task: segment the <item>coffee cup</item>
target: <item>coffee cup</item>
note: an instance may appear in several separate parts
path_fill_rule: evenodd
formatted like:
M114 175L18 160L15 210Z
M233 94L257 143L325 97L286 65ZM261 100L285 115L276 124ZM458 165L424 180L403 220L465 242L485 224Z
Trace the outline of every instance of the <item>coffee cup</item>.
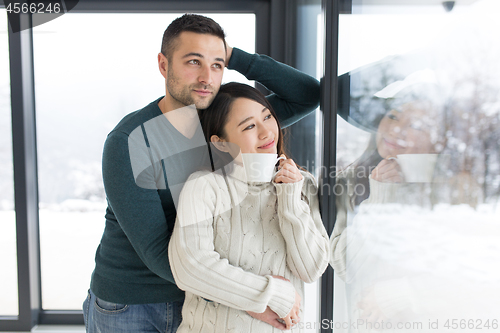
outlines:
M431 182L433 177L435 167L438 155L439 154L401 154L394 157L388 158L396 160L400 167L404 177L405 182Z
M276 154L268 153L243 153L241 154L248 182L271 182L276 174L275 166L278 161L282 159L287 159L284 157L280 157Z

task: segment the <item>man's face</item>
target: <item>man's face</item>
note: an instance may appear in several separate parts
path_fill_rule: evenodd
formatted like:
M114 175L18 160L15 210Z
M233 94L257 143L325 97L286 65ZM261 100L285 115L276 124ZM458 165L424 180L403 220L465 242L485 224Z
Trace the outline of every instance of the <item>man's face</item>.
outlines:
M175 46L171 56L168 62L168 67L166 85L167 91L170 96L168 99L172 108L179 108L185 106L194 104L197 108L202 109L207 108L212 102L220 87L225 63L226 53L223 40L215 36L207 34L200 34L192 32L182 32L175 42Z

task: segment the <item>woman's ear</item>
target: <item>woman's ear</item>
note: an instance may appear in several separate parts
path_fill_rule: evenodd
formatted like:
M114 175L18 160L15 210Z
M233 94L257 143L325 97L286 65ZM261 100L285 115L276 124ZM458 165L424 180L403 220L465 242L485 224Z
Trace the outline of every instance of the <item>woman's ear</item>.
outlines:
M222 139L216 135L212 135L210 139L213 145L219 150L227 153L229 152L229 148L227 142Z

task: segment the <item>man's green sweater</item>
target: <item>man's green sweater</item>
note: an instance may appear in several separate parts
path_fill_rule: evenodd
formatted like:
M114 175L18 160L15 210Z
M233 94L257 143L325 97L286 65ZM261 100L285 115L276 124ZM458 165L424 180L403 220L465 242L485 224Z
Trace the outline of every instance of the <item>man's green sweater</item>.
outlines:
M161 120L165 129L162 141L155 144L172 149L172 155L190 145L190 140L181 134L164 118L158 104L161 97L145 107L124 117L116 127L110 132L104 145L103 158L103 179L108 203L105 229L95 257L96 265L92 275L91 288L96 296L107 301L124 304L161 303L182 300L184 296L183 291L177 288L170 269L167 252L169 239L174 225L176 214L173 196L166 180L172 174L170 168L176 166L170 161L145 161L152 166L140 175L142 184L155 184L156 187L140 186L131 161L131 149L129 145L132 134L144 133L145 146L150 151L154 145L147 138L146 124L156 118ZM283 127L290 125L302 118L318 107L320 96L320 88L318 80L263 55L252 55L234 47L228 68L236 70L250 80L256 80L273 92L267 97L276 112ZM202 153L199 157L200 164L206 160L207 156ZM154 169L159 170L162 177L158 178L158 172L149 172ZM185 179L178 179L174 183L181 183ZM152 158L145 153L144 159Z

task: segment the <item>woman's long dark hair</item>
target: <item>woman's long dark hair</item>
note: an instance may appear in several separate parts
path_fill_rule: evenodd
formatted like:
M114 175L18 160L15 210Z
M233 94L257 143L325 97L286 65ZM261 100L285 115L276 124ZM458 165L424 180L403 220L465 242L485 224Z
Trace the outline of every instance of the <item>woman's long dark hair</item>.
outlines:
M352 168L354 173L354 183L355 193L351 203L354 206L358 206L360 203L368 198L370 194L369 177L371 172L383 159L378 152L376 141L376 131L371 134L367 147L361 156L354 162L346 167L343 171ZM374 120L374 124L378 129L378 125L385 116L385 115L377 115ZM360 188L363 190L358 190Z
M355 174L354 179L354 187L360 186L364 190L360 192L356 191L354 200L353 204L356 206L368 198L370 194L369 177L371 172L383 159L379 154L377 149L376 140L376 135L372 134L369 141L367 148L364 152L353 165Z
M275 112L271 105L262 93L256 89L248 85L235 82L231 82L221 86L220 90L209 107L202 110L198 110L199 117L204 134L206 142L210 144L213 134L221 138L226 138L226 134L224 128L228 121L229 114L234 101L238 98L246 98L254 101L264 106L269 109L272 115L276 120L278 126L279 134L278 142L276 144L278 156L285 154L283 140L283 132ZM214 170L216 170L231 162L234 158L228 153L221 152L211 145L210 146L212 154L212 162Z

